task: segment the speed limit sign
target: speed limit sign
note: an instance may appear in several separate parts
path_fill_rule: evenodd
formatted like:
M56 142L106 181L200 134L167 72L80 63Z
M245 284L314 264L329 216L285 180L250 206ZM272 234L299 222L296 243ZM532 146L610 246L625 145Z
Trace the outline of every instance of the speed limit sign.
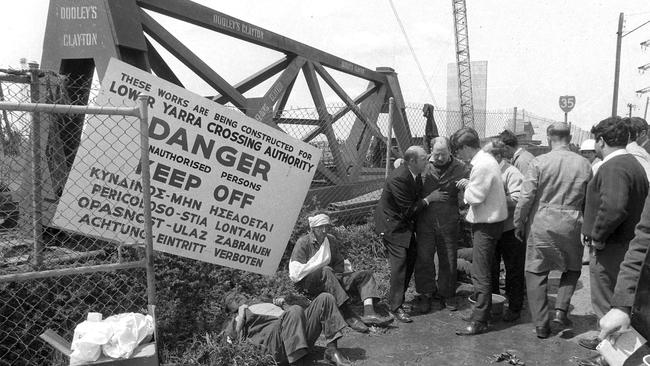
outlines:
M559 101L559 105L562 110L566 113L570 112L574 107L576 102L576 100L575 96L560 96Z

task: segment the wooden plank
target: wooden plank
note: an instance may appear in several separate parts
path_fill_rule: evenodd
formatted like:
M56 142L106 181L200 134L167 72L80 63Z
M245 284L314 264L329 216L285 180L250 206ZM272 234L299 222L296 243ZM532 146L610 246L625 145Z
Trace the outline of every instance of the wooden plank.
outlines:
M385 76L382 74L328 53L241 20L188 0L138 0L137 3L143 8L150 10L212 30L230 36L287 54L294 54L323 64L333 69L368 80L373 80L385 84Z
M232 103L237 107L241 109L245 108L247 103L246 98L213 70L199 57L190 50L150 16L141 10L142 24L145 31L153 38L206 82L222 94L227 96Z
M345 180L346 174L341 172L345 172L345 165L342 158L340 149L332 124L332 117L328 112L314 68L311 62L307 62L303 67L303 72L318 113L322 124L324 133L329 142L330 148L337 170L337 175Z
M253 118L268 125L276 127L273 121L273 116L274 106L286 88L297 76L301 68L306 61L305 58L298 56L290 63L280 76L273 84L261 99L259 106L256 110L247 110L247 114Z
M151 42L147 38L146 42L147 46L147 52L149 60L150 65L153 72L158 76L162 78L183 88L184 86L175 74L157 51Z
M235 85L235 89L242 94L262 83L286 68L291 60L289 57L284 57L245 79ZM209 98L220 104L226 104L229 98L219 95Z
M358 107L350 97L345 92L324 68L323 66L317 63L314 63L314 66L317 72L330 87L351 109L357 116L360 119L367 125L371 132L377 137L383 139L384 137L376 126L369 122L368 120L362 113Z

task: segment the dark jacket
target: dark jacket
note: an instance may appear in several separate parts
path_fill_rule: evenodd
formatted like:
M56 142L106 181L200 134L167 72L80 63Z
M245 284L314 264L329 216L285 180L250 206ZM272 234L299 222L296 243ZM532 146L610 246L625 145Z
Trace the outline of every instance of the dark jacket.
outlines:
M631 242L620 267L620 271L618 275L613 297L611 303L613 307L618 307L631 309L632 326L642 335L647 339L650 339L650 251L647 250L650 246L650 198L646 198L645 205L640 221L635 230L635 237Z
M434 191L439 190L448 193L448 199L444 202L431 202L426 208L422 209L417 219L417 232L433 232L441 225L448 223L457 223L460 216L459 211L459 206L462 202L462 195L456 185L460 179L469 177L470 170L467 165L457 159L453 158L450 164L441 175L436 167L430 162L423 176L423 186L421 196L425 197Z
M291 256L291 261L296 261L303 264L307 263L311 257L313 257L321 247L312 231L305 235L304 235L298 239L293 249ZM344 259L339 250L340 245L338 239L329 233L327 236L329 242L331 259L328 266L332 268L335 273L344 273Z
M584 221L581 233L595 240L608 243L622 243L627 244L634 236L634 228L639 221L648 190L648 181L644 170L634 156L627 154L612 157L602 165L595 176L588 184L585 204Z
M424 202L421 196L421 183L417 183L406 166L404 163L390 174L386 181L382 194L375 212L375 230L380 236L383 232L383 237L388 243L404 247L409 247L414 228L414 222L416 215L424 206Z

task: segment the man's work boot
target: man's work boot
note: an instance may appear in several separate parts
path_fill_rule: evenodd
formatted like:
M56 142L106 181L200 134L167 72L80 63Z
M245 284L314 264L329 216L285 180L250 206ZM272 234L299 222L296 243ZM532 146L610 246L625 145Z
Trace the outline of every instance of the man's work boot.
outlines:
M359 319L356 317L352 316L345 319L345 320L349 327L358 332L363 333L367 333L369 330L368 326L367 326Z
M351 362L344 357L338 349L329 349L329 348L325 350L324 355L324 359L332 365L339 366L351 366L352 364Z
M551 330L549 324L548 326L548 323L542 326L536 326L536 334L538 338L543 339L549 338L551 334Z
M399 307L396 311L391 314L394 318L401 322L406 323L410 323L413 321L412 320L407 312L401 307Z
M441 303L442 307L443 307L450 311L457 311L458 309L458 303L456 298L454 297L451 297L447 298L441 299Z
M474 322L471 322L464 328L456 331L456 335L463 336L467 336L476 335L480 334L485 333L489 330L488 329L487 323L476 321L472 321Z
M360 318L361 321L367 326L385 326L393 322L394 319L390 317L383 317L376 314L368 314L370 315L365 315Z
M572 325L572 321L568 318L567 313L566 311L560 309L556 309L555 312L552 322L558 325L565 327L569 327Z

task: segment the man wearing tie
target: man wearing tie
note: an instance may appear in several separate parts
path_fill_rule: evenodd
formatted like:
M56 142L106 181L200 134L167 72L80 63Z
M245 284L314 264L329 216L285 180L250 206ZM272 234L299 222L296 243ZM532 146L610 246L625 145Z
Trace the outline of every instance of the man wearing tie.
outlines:
M413 273L416 256L416 244L414 236L414 229L416 214L430 202L430 197L421 198L422 182L421 174L427 163L427 154L421 146L411 146L404 154L404 163L392 172L387 179L375 213L376 232L381 236L388 254L391 275L389 295L389 308L395 318L400 321L407 323L412 321L407 312L403 309L404 295Z

